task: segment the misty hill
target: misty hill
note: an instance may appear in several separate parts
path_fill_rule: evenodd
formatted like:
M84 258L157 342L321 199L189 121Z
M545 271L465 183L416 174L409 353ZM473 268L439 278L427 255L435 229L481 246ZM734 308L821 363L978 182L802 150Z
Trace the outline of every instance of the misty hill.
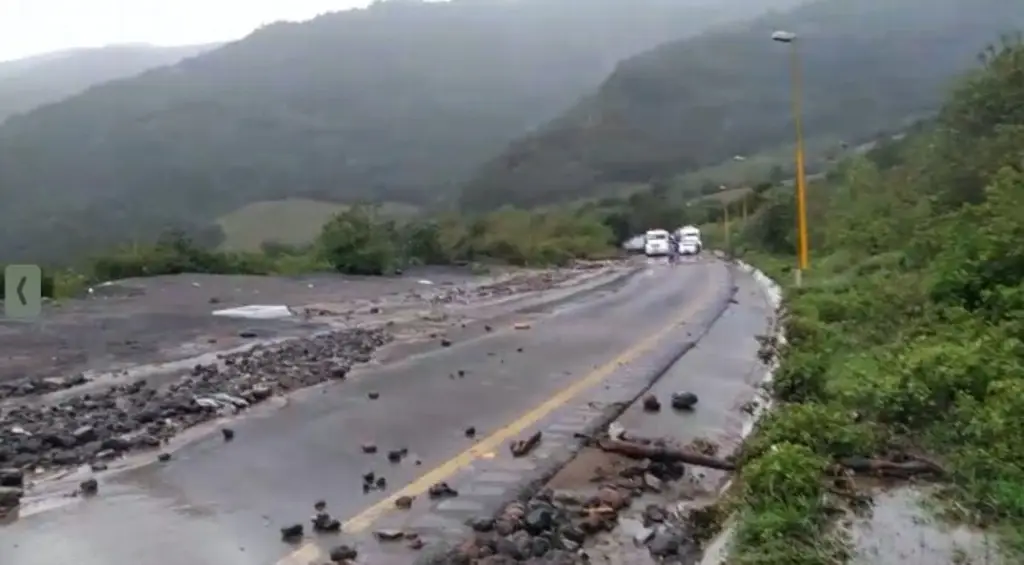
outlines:
M785 13L773 13L746 24L663 45L621 63L599 89L534 134L526 135L484 166L462 192L463 207L486 208L512 203L528 205L565 200L595 193L595 187L620 183L641 183L792 142L790 59L786 45L769 41L773 30L797 32L802 70L804 127L807 137L829 134L854 142L883 130L897 130L906 122L937 110L951 77L975 65L976 55L1002 33L1024 26L1024 13L1019 0L820 0Z
M423 204L457 193L457 188L484 159L497 153L510 141L556 115L586 91L596 87L620 59L667 40L776 5L793 5L801 0L460 0L446 3L379 2L368 9L331 13L303 23L279 23L264 27L244 39L173 66L96 87L76 97L10 120L0 130L0 190L6 202L0 213L0 259L56 260L132 238L150 238L167 225L200 231L221 215L253 202L289 197L342 201L369 199Z
M39 55L0 63L0 123L10 116L75 95L92 86L112 80L136 75L146 70L175 63L214 47L214 45L171 47L162 47L129 44L92 48L67 50Z

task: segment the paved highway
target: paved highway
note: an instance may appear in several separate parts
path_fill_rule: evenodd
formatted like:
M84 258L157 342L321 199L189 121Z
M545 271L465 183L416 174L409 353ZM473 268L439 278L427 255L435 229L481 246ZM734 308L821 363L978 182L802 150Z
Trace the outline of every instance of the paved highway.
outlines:
M49 565L72 562L78 565L302 565L325 562L328 548L344 541L365 548L377 547L365 537L375 528L398 521L445 527L445 519L425 494L431 484L446 480L462 492L463 510L474 511L473 495L465 480L486 471L488 460L504 460L508 442L548 422L566 409L594 403L596 391L609 389L617 374L629 369L637 380L652 372L651 356L705 330L728 301L732 280L727 265L710 259L675 266L654 263L616 290L584 294L549 311L531 313L527 330L509 325L462 338L450 346L358 370L347 380L300 392L276 407L231 423L237 435L231 443L214 433L181 447L170 460L100 478L100 494L90 498L65 498L34 506L20 520L0 528L0 562L12 565ZM312 537L297 546L281 543L279 528L294 522L308 525L314 501L327 500L329 511L344 523L345 533L336 536ZM363 493L363 475L371 471L387 480L386 488ZM395 510L398 496L417 496L413 511ZM399 464L388 463L386 452L403 447L409 453ZM361 445L370 441L378 446L377 454L365 454ZM471 439L464 431L471 425L477 432ZM81 478L68 478L68 491ZM408 556L396 558L396 563L413 561ZM521 469L514 460L506 470Z

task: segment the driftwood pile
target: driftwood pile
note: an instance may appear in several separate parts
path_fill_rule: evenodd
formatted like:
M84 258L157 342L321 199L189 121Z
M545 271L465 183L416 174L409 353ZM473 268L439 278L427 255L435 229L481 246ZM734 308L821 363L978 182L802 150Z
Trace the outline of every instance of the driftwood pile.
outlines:
M600 438L592 440L591 444L605 452L613 453L636 459L647 459L660 462L679 462L695 466L727 471L737 471L737 464L733 459L716 457L684 449L673 448L634 440ZM922 458L903 455L899 461L858 457L840 459L830 469L830 474L841 475L850 473L880 477L906 479L925 476L940 477L946 474L944 469L936 463Z

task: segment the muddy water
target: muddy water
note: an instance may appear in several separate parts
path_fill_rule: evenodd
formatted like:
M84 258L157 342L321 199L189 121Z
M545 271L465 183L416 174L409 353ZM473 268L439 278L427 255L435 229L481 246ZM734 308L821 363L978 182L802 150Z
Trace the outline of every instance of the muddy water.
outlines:
M931 492L924 487L898 487L873 491L875 505L870 516L854 520L849 529L853 544L854 556L850 561L851 565L1010 565L999 554L995 539L984 532L974 530L965 526L945 523L924 506Z

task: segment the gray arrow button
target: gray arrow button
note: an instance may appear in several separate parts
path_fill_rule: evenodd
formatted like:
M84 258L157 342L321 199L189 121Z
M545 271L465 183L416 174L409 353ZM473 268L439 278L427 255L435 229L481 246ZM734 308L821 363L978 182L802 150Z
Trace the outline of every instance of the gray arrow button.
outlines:
M17 286L17 295L22 306L27 303L27 299L24 293L26 283L28 278L24 276L21 276Z
M41 290L42 274L39 265L9 265L5 268L4 279L4 311L6 317L15 319L30 320L38 317L41 312Z

